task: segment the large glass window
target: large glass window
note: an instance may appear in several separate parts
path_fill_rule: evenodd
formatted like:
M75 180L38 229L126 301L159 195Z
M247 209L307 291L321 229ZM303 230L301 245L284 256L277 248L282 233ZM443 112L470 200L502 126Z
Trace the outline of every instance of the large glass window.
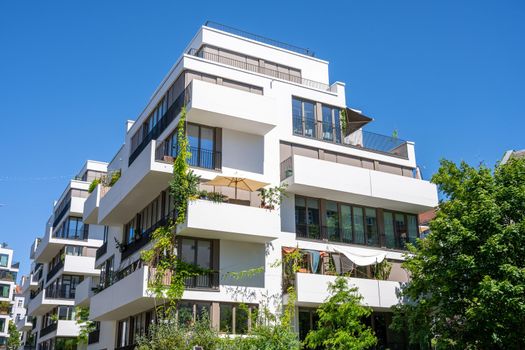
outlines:
M296 98L292 98L292 108L293 126L294 134L309 137L316 138L316 112L315 103L313 102L303 100Z
M0 318L0 332L5 332L6 330L6 318Z
M395 248L396 246L395 232L394 228L393 219L393 214L389 212L384 212L384 220L385 242L385 246L388 248Z
M191 157L188 161L190 166L200 167L208 169L214 169L219 166L219 161L216 150L216 129L211 127L188 123L187 127L188 145ZM174 158L176 158L179 152L177 141L177 129L168 139L169 155Z
M336 202L328 201L326 203L325 219L326 221L326 233L329 240L338 241L339 239L339 219L338 206Z
M182 261L191 264L207 270L212 270L212 241L208 240L198 239L182 238L181 241L179 253ZM187 287L194 288L209 288L213 286L213 282L210 274L206 274L188 278L185 282Z
M251 327L251 323L252 315L258 307L251 305L220 304L220 321L219 328L220 332L226 333L241 334L246 334Z
M10 285L0 284L0 297L4 298L8 298L9 296L10 289Z
M89 226L83 224L82 218L76 217L68 217L54 232L54 237L58 238L69 239L81 239L79 240L87 239Z
M372 246L379 246L379 237L377 223L376 210L371 208L367 208L365 209L366 219L367 244L367 245Z
M323 132L323 140L334 142L341 143L342 134L341 131L340 112L339 108L323 105L322 108L322 114L323 124L322 128Z
M303 237L316 239L320 239L320 217L319 200L315 199L307 198L296 196L296 202L295 206L296 216L296 232L299 236Z
M353 212L354 234L354 243L359 244L365 244L365 237L363 218L364 220L363 209L359 207L353 207Z
M351 206L342 204L344 205L341 205L341 217L342 235L341 240L345 243L352 243L353 239L352 220Z
M417 216L408 214L386 212L385 210L384 215L385 238L386 247L396 249L406 249L406 242L414 243L419 234L418 233L418 225Z
M6 267L8 266L8 262L9 256L6 254L0 254L0 267Z

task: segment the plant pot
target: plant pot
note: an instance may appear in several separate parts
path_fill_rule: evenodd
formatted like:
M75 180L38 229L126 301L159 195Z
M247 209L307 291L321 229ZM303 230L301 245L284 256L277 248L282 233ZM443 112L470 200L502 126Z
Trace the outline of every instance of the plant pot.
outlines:
M285 176L287 177L291 177L293 174L293 170L291 169L289 169L285 171Z
M170 156L163 156L163 161L171 163L175 162L174 161L174 157Z

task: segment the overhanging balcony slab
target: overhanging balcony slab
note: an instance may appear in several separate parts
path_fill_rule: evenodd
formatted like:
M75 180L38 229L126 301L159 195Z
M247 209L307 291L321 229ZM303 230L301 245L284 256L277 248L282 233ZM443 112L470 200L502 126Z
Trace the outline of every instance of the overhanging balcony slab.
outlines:
M144 266L107 288L92 296L90 306L90 318L96 321L101 321L118 320L131 315L145 311L154 307L155 303L148 290L148 267Z
M51 310L57 306L74 306L74 299L48 298L44 295L47 293L43 289L36 297L29 301L28 306L27 313L32 316L43 315Z
M349 287L357 287L359 294L363 297L362 304L373 308L377 310L386 310L399 303L399 299L398 294L401 287L401 282L378 280L347 277ZM297 305L308 307L316 307L323 303L329 296L328 287L330 283L334 283L337 277L333 276L307 273L297 273L296 280Z
M413 213L421 213L438 206L437 190L436 185L426 181L378 171L302 156L293 155L293 174L283 181L288 185L286 192L367 206Z
M100 204L100 200L103 194L108 189L100 184L99 183L93 191L86 199L84 204L83 219L84 223L89 224L98 224L98 212Z
M194 79L192 82L191 101L188 107L187 120L205 125L236 130L247 133L260 135L264 135L274 128L277 124L276 115L270 108L276 103L269 97L203 81Z
M56 337L62 337L69 338L78 336L80 332L80 326L76 320L57 320L57 329L39 338L39 343L49 339Z
M75 292L75 306L85 307L90 305L90 299L94 294L94 288L96 284L94 278L90 276L84 279L81 283L77 285Z
M107 192L99 201L98 218L98 223L106 225L119 225L127 221L144 207L144 203L148 203L154 199L161 191L166 189L172 176L173 167L170 163L155 162L155 153L156 143L153 139L145 148L126 171L123 172L120 178Z
M256 207L225 203L216 203L204 200L197 200L189 203L186 223L179 230L179 234L203 238L245 241L251 242L264 243L275 239L279 237L280 229L280 218L277 211Z

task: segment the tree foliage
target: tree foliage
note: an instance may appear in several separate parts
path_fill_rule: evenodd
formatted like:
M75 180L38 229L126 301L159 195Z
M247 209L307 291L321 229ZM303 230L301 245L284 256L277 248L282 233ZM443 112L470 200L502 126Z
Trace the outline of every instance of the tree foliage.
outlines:
M462 162L459 166L443 159L439 170L432 179L448 200L440 203L436 218L430 224L431 233L415 247L409 248L413 255L404 263L413 278L402 293L407 302L398 308L395 319L395 329L407 328L410 336L410 342L426 348L469 349L522 349L525 338L525 160L512 160L504 165L497 166L494 172L484 166L474 168Z
M368 349L376 344L377 340L372 329L363 324L363 319L371 315L371 309L360 305L362 298L358 293L356 288L351 288L348 286L347 279L343 277L338 277L333 284L329 284L329 291L331 295L317 310L319 318L317 329L309 332L305 340L305 345L310 348L315 349L321 347L329 350Z
M6 346L7 350L17 350L20 345L21 347L21 335L13 321L9 321L8 328L8 335L7 342Z

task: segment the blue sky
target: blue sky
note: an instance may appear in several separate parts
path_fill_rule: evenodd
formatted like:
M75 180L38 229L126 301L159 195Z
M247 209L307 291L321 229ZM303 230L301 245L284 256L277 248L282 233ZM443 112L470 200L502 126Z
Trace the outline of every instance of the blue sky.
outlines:
M347 104L376 119L367 130L390 135L396 129L400 137L415 142L418 162L426 178L436 171L441 158L493 165L507 149L524 149L525 112L525 4L521 1L324 1L266 1L257 3L228 1L80 1L0 1L0 205L0 242L7 242L15 251L16 259L21 261L21 273L27 273L29 266L29 249L33 238L41 235L55 199L61 194L69 178L80 169L85 159L109 160L123 141L125 119L134 119L143 108L157 85L200 26L209 19L314 50L317 56L330 61L330 79L347 82Z

